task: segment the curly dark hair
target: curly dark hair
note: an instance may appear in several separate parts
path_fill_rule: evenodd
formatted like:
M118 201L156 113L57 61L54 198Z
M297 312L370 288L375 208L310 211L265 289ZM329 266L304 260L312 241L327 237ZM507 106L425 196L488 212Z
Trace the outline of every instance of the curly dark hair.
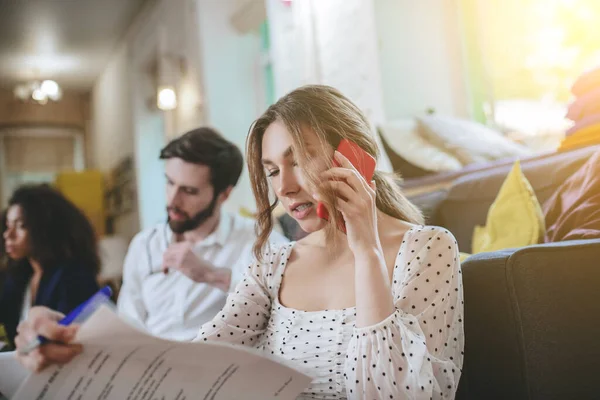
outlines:
M13 194L9 201L9 207L17 205L21 208L24 225L28 230L31 252L31 258L39 262L44 269L53 268L66 263L90 269L94 274L98 274L100 267L100 260L95 232L91 224L82 211L59 192L47 185L29 185L18 188ZM0 259L6 262L9 271L24 264L29 264L27 260L10 260L5 253L5 244L3 236L0 240ZM6 231L6 210L1 217L2 232Z

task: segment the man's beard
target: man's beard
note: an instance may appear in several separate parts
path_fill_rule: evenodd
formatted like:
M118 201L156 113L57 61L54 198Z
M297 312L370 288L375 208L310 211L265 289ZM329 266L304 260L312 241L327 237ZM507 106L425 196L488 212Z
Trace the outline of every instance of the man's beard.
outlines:
M180 221L172 221L168 216L168 223L171 230L176 234L182 234L186 232L194 230L204 223L207 219L213 216L216 206L217 202L218 194L215 194L212 199L210 204L203 210L199 212L192 217L189 217L184 220ZM173 210L182 213L181 210L174 207L168 207L167 211Z

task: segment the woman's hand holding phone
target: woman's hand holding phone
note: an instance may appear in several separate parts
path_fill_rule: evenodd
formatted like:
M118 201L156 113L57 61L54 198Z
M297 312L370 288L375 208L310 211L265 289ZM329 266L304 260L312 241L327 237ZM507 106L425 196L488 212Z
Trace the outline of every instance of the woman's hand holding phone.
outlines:
M334 155L334 159L339 166L331 168L322 174L323 181L322 185L326 186L336 194L337 198L338 211L340 211L345 222L346 231L349 246L354 253L358 251L367 251L380 249L379 239L377 229L376 198L375 183L365 179L348 159L337 150ZM320 200L317 194L315 199Z

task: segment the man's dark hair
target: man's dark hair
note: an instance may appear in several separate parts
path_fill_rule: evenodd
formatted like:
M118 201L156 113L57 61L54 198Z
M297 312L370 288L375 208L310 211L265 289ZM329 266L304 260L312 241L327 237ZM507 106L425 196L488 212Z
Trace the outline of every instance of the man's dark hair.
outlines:
M96 275L100 270L100 259L97 244L97 239L92 225L81 210L56 190L47 185L29 185L18 188L9 200L9 207L16 205L21 207L25 227L28 231L31 257L40 263L44 269L56 267L66 263L91 270ZM28 264L26 260L7 261L3 237L0 241L0 258L8 264L9 269L17 268L24 262ZM6 212L3 212L1 222L2 233L6 230Z
M215 196L224 191L227 187L236 185L242 172L243 164L243 159L242 154L237 146L223 137L220 133L213 129L208 127L201 127L188 132L170 142L161 150L160 159L180 158L185 162L209 166L211 175L211 183L215 192Z

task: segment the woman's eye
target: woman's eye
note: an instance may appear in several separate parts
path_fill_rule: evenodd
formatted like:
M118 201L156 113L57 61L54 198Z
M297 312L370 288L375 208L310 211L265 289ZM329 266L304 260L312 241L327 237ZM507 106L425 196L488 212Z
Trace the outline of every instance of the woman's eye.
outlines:
M276 176L279 172L278 170L270 170L272 171L267 171L267 177L272 177Z

